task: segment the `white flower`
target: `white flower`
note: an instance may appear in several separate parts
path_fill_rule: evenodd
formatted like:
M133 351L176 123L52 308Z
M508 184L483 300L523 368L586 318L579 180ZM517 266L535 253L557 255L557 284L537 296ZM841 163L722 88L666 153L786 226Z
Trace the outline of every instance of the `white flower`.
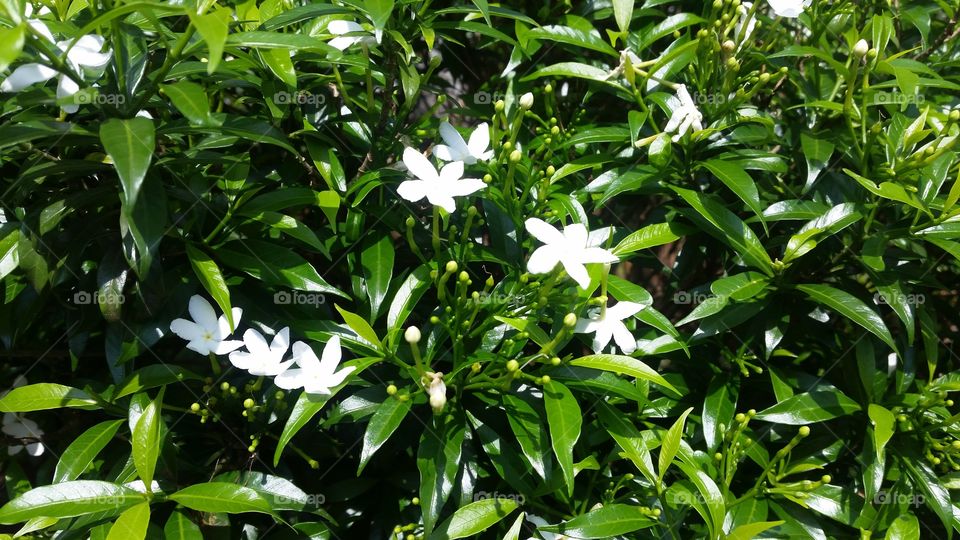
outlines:
M203 355L214 353L220 355L229 353L240 347L244 343L238 340L225 340L232 333L226 315L221 315L218 320L215 310L207 300L198 295L193 295L189 302L189 312L193 320L179 319L174 320L170 325L171 331L183 339L188 341L187 348ZM242 309L238 307L233 307L232 314L234 325L238 324L242 315Z
M676 95L669 98L667 102L667 106L671 112L671 117L663 131L667 133L676 133L671 139L676 142L692 127L694 131L699 131L703 129L702 122L702 115L688 92L685 85L679 85L676 91Z
M22 440L20 441L26 443L8 446L8 454L13 455L17 454L25 448L28 454L35 457L42 455L44 452L44 445L38 441L43 437L44 433L34 421L24 418L17 414L11 413L5 413L3 417L1 430L5 434L13 438Z
M601 353L607 346L612 338L624 354L632 354L636 349L638 343L622 321L641 311L645 306L634 302L622 301L613 306L602 309L595 316L585 319L579 319L575 328L575 333L595 333L592 348L596 354Z
M361 25L352 21L338 20L334 20L327 24L327 31L331 34L339 36L330 40L328 44L342 51L355 44L360 43L375 43L376 41L373 37L369 36L345 35L343 34L353 34L359 32L365 32Z
M813 0L768 0L769 5L778 16L789 18L794 18L798 17L803 13L804 9L810 5Z
M337 386L343 382L349 374L356 369L352 366L337 370L342 355L339 336L333 336L326 344L322 352L322 359L318 359L314 351L306 344L299 341L293 344L293 357L299 368L290 368L277 376L274 381L279 388L291 390L301 388L309 394L330 394L332 388Z
M458 131L448 122L442 122L439 129L441 136L446 144L433 146L433 154L439 159L450 162L461 161L468 165L474 164L478 161L488 161L493 155L493 151L488 149L490 143L489 126L485 123L479 124L469 137L469 142L465 141Z
M442 378L443 372L432 373L432 372L425 373L430 380L427 390L430 405L435 413L441 413L447 401L446 396L446 386Z
M528 271L537 274L549 273L560 262L568 274L582 289L589 287L590 279L584 264L591 263L611 263L619 261L618 257L603 248L597 247L610 232L609 228L590 233L583 224L575 223L564 227L562 232L540 219L530 218L525 221L526 230L533 236L545 244L534 251L527 264Z
M83 75L83 68L100 69L106 66L111 56L110 51L100 52L104 44L104 39L97 35L85 35L72 42L68 40L55 43L57 47L64 54L67 65L77 74ZM18 92L22 89L37 83L46 81L58 75L58 71L40 64L32 63L19 66L0 85L0 92ZM72 96L80 90L76 81L63 74L59 74L56 98L61 99ZM29 24L51 42L55 40L43 22L31 20ZM66 104L61 107L66 113L74 113L80 108L77 104Z
M528 110L533 107L534 101L534 95L530 92L523 94L519 99L519 105L522 110Z
M253 376L275 376L283 372L292 364L294 360L282 361L289 347L289 328L287 327L277 333L269 345L261 333L254 329L247 329L242 338L247 351L235 351L229 354L229 361L236 367L247 371Z
M407 180L401 183L398 188L399 195L408 201L415 202L425 198L433 205L441 207L449 213L453 213L457 208L453 197L469 195L486 187L482 180L471 178L462 178L464 171L464 163L460 161L455 161L443 166L438 175L437 170L427 158L412 148L408 147L404 151L402 160L407 169L419 180Z
M628 61L631 67L636 66L642 63L642 60L634 53L628 49L620 50L620 62L618 66L609 72L606 78L609 79L614 79L623 74L627 67Z

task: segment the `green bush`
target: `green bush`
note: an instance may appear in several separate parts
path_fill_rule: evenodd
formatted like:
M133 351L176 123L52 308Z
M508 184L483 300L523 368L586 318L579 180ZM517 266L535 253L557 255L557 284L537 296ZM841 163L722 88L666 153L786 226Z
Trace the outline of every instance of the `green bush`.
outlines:
M466 538L947 538L960 526L960 427L952 393L960 390L957 317L960 280L960 85L957 2L691 1L520 2L389 0L186 2L76 0L27 4L0 0L0 351L2 429L0 538Z

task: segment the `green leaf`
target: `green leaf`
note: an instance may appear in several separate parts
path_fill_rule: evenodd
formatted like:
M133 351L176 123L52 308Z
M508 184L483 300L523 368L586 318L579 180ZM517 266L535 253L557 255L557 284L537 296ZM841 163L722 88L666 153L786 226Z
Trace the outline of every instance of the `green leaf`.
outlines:
M807 172L805 183L803 190L804 194L811 188L820 174L827 166L835 148L834 144L825 139L819 138L815 138L806 134L801 134L801 145L806 162Z
M624 374L648 381L668 389L677 395L681 395L679 391L664 379L661 375L641 361L631 356L607 354L596 354L582 357L571 361L571 365L596 369L611 372L620 375Z
M381 343L372 327L360 316L339 307L339 305L335 305L336 310L340 313L347 325L361 338L372 344L378 349L382 347Z
M427 264L423 264L412 271L403 282L397 290L390 305L387 316L387 328L392 331L400 329L419 300L427 290L431 282L429 275L431 267Z
M655 525L656 521L649 516L643 514L640 507L631 505L614 503L596 508L585 514L575 517L558 525L540 526L538 530L550 533L558 533L570 538L587 539L603 539L612 538Z
M371 320L375 320L388 291L392 277L394 265L394 250L392 238L388 235L384 235L366 247L361 253L361 262L367 294L370 301Z
M102 124L99 132L101 143L113 162L122 186L126 206L133 208L136 202L144 180L151 163L155 146L155 129L153 120L141 117L130 119L110 119Z
M604 427L617 443L623 451L622 455L631 460L644 477L652 483L655 482L655 472L651 456L646 442L641 434L627 417L611 406L601 401L597 405L598 415Z
M232 18L232 9L225 7L218 7L211 12L203 15L198 14L192 9L186 10L191 22L203 39L208 48L207 73L212 75L216 70L221 60L229 29L229 24Z
M519 537L526 513L521 512L516 519L513 524L504 536L502 540L520 540Z
M818 390L811 392L793 395L762 411L756 415L757 419L780 424L795 425L801 425L829 420L841 416L853 413L860 410L860 406L853 400L838 390Z
M382 31L386 26L394 7L394 0L368 0L363 3L363 7L369 16L374 26L378 31Z
M149 389L177 382L193 380L203 380L200 376L182 367L165 363L149 365L134 372L118 385L118 389L111 400L115 401L126 396Z
M168 498L190 509L202 512L232 514L250 512L272 514L271 508L267 500L252 489L234 484L222 482L209 482L189 486L169 496Z
M744 202L756 215L763 224L763 209L760 204L759 194L751 176L736 162L719 159L712 159L701 163L708 169Z
M185 244L187 254L195 274L205 289L217 303L226 317L229 324L231 332L237 330L233 318L232 307L229 289L219 267L214 260L204 252L189 244Z
M397 429L411 408L412 400L408 399L402 400L390 395L378 408L371 418L364 434L357 474L359 476L371 458L382 446Z
M884 448L894 433L894 428L895 418L892 412L880 405L874 404L868 405L868 415L873 425L873 431L872 433L877 460L882 460Z
M203 536L199 526L189 519L189 517L181 510L175 509L171 514L164 526L164 540L203 540Z
M608 44L603 39L596 30L575 28L559 25L548 25L546 26L540 26L529 30L528 35L532 39L544 39L558 43L569 44L607 54L611 56L618 56L618 53Z
M204 88L200 85L185 80L181 80L173 84L161 85L161 90L171 101L176 108L187 118L190 123L197 125L206 125L215 124L210 112L210 104Z
M455 487L456 476L462 465L463 443L466 431L460 420L449 416L433 416L433 426L424 429L417 452L417 465L420 475L419 495L424 527L424 534L429 536L433 529L444 505Z
M690 215L693 219L705 227L707 232L729 245L743 258L746 263L759 269L768 275L772 276L772 261L761 243L749 226L721 204L706 196L687 189L671 186L671 188L696 211L697 215Z
M613 5L614 17L620 32L625 33L628 31L632 16L635 2L634 0L613 0Z
M36 517L65 518L100 512L124 509L144 501L144 494L114 483L101 481L79 480L34 488L15 498L0 509L0 524L14 524Z
M880 316L862 301L856 297L846 292L827 285L817 284L796 285L797 290L804 292L815 301L830 308L864 328L878 337L899 354L898 350L892 336Z
M150 514L150 502L143 502L126 510L119 516L111 527L106 540L142 540L146 538L147 530L149 524Z
M99 408L96 401L84 391L71 387L53 383L39 383L19 387L11 390L0 399L0 412L4 413L21 412L26 412L62 408L62 407L92 409Z
M918 520L914 514L910 513L898 515L887 530L884 539L887 540L914 540L922 537Z
M343 385L331 390L331 394L323 395L312 395L305 392L302 392L292 409L278 441L274 456L274 467L278 464L283 451L294 435L308 423L324 406L336 393Z
M563 473L568 494L572 496L574 487L574 473L573 448L580 436L582 423L582 412L574 396L567 387L556 381L552 381L544 386L543 391L545 406L553 450Z
M161 433L162 429L161 404L163 389L156 400L152 401L145 407L137 420L132 433L132 455L138 473L148 492L152 491L151 485L153 481L154 474L161 449Z
M673 242L681 238L682 236L691 232L689 228L674 222L660 223L646 226L632 233L623 239L612 251L616 255L621 256L652 247L654 247Z
M680 447L686 418L693 409L693 407L686 409L670 428L664 434L662 439L660 452L658 460L658 483L662 484L665 473L674 459Z
M722 374L718 374L713 377L707 389L702 411L702 426L706 445L709 452L714 452L722 441L723 434L720 429L721 423L729 429L732 425L739 391L739 386L732 377Z
M549 438L541 415L533 405L518 395L505 393L502 397L504 409L510 426L525 456L533 468L542 479L546 480L550 467L551 462L549 458L550 447Z
M20 24L11 28L6 28L0 29L0 71L5 71L9 65L15 61L19 56L23 48L25 41L25 24Z
M214 251L224 264L238 269L268 284L284 286L303 291L310 292L328 293L348 298L346 294L326 282L312 265L293 251L269 242L248 239L229 242Z
M102 449L112 440L123 420L106 421L98 424L88 429L71 443L61 454L52 479L53 484L76 480L89 466Z
M432 540L450 540L469 537L480 533L501 520L518 507L518 503L514 499L498 497L485 499L470 503L460 508L447 520L440 525L428 539Z
M784 521L771 521L767 522L759 522L742 525L733 530L726 536L726 540L751 540L755 538L765 531L778 526L784 523Z

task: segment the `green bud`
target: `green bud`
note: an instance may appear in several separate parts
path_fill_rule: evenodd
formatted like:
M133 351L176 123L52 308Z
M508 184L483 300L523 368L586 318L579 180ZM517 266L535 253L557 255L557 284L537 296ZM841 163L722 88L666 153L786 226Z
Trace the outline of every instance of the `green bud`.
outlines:
M522 158L522 153L518 150L513 150L509 156L509 159L511 163L515 163L519 162Z
M507 371L510 372L514 372L518 370L519 368L519 364L517 360L513 359L512 359L507 362L506 367Z
M495 107L495 111L499 113L503 111L505 107L505 102L502 100L498 100L495 104L494 109Z
M577 322L577 316L573 313L569 313L564 316L563 322L566 327L571 328L575 326Z
M243 407L246 409L252 409L255 405L255 401L251 398L246 398L243 403Z
M798 430L798 435L801 437L807 437L810 433L810 428L807 426L801 426Z

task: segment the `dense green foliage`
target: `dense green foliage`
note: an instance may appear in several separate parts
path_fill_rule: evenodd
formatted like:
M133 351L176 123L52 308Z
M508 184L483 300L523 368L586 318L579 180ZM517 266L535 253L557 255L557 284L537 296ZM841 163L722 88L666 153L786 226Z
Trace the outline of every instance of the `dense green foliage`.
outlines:
M951 398L960 388L957 317L960 282L960 55L957 1L675 1L519 2L392 0L182 2L59 0L24 6L20 0L0 0L0 378L2 430L0 535L71 538L555 538L945 538L960 530L960 413Z

